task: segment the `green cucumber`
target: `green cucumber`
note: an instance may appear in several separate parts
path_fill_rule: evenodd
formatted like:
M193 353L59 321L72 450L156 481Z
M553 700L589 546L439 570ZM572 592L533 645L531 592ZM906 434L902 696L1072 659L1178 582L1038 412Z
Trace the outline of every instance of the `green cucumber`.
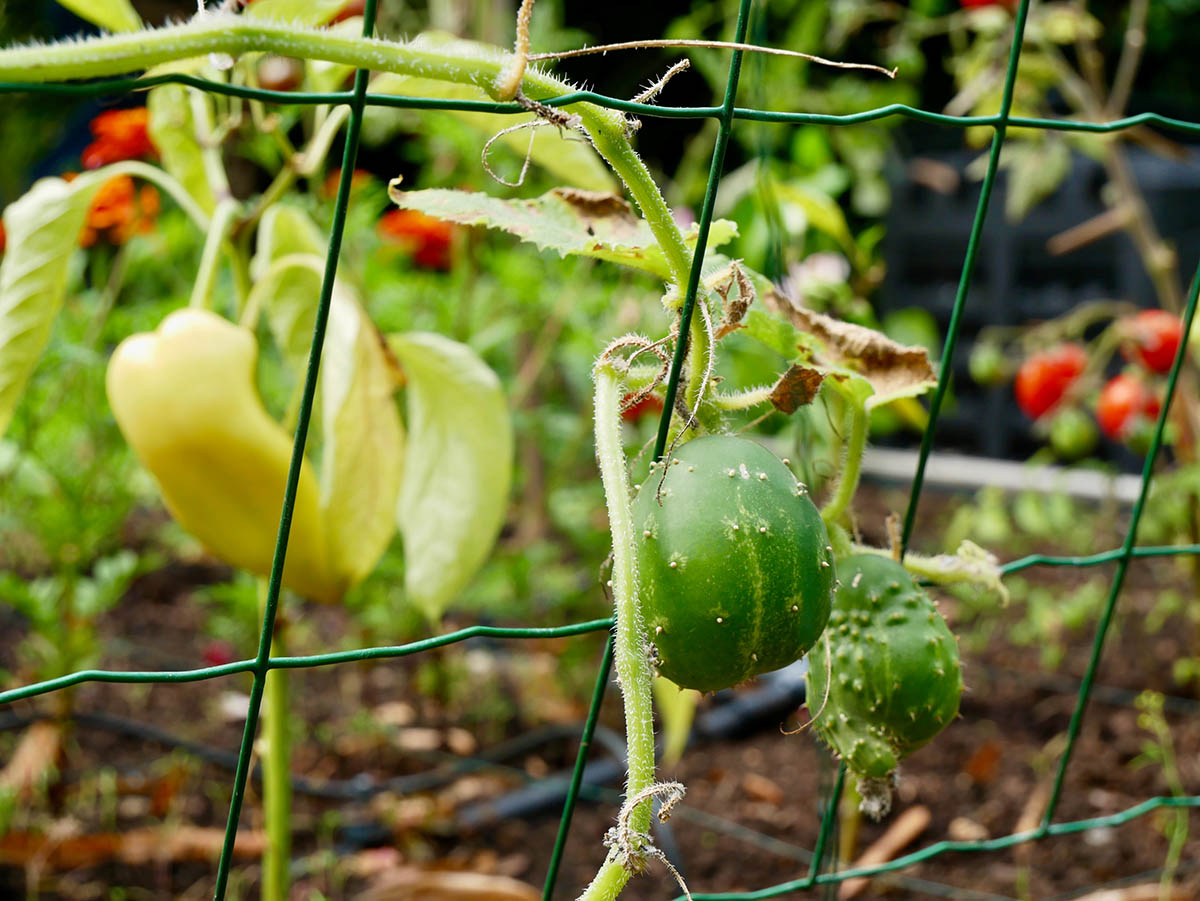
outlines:
M659 673L683 687L714 692L787 665L802 657L821 635L831 610L834 579L833 555L824 524L807 491L781 460L756 442L720 434L692 440L675 450L664 477L661 465L654 466L633 504L642 611L648 650Z
M806 701L818 735L844 760L849 770L858 776L864 811L878 818L890 808L890 789L899 761L937 736L957 715L963 684L956 640L933 603L901 564L878 554L861 554L838 561L840 579L825 639L810 653Z

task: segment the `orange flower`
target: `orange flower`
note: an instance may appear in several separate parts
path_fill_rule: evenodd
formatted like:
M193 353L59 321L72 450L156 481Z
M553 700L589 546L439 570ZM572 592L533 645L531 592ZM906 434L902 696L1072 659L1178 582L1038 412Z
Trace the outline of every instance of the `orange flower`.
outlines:
M151 231L160 208L158 191L147 184L136 190L132 177L121 175L106 181L98 190L89 207L86 224L80 235L79 242L82 247L92 247L101 236L114 245L124 244L133 234Z
M338 192L341 176L341 169L337 168L329 173L322 185L322 195L327 198L335 198ZM372 174L364 169L355 169L351 177L351 190L352 194L369 184L373 178Z
M87 169L94 169L120 160L133 159L155 154L155 150L148 133L148 110L144 107L106 111L93 118L90 127L95 140L85 148L82 154L82 164Z
M410 253L416 265L423 268L446 270L450 269L451 257L450 253L453 236L453 227L448 223L414 210L395 209L385 214L378 223L377 230L383 240L400 246Z

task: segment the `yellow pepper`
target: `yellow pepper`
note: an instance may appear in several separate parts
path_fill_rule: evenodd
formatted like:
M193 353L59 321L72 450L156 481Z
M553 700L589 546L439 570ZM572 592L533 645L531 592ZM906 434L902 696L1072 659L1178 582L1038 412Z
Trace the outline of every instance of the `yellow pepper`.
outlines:
M258 348L252 333L213 313L185 308L166 317L155 332L132 335L120 344L109 361L106 389L117 423L137 457L156 479L170 514L215 555L231 565L264 575L270 571L293 439L264 409L253 382ZM283 585L308 598L332 603L342 596L347 584L331 570L322 522L316 474L306 459L301 472L283 576Z

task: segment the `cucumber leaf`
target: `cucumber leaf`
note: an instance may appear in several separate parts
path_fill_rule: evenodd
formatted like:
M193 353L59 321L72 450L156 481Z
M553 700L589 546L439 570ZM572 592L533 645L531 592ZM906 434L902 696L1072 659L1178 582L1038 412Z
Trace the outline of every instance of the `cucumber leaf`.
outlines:
M346 0L260 0L247 7L242 14L246 17L309 26L319 26L324 25L334 18L346 4Z
M587 190L612 192L618 184L592 145L579 136L557 128L543 126L534 129L532 136L528 129L508 132L499 136L499 141L523 158L528 154L531 160L565 184ZM370 87L372 93L454 100L492 100L481 87L387 73L374 78ZM445 110L440 112L451 116L489 137L517 125L534 121L534 114L513 115L461 110ZM385 115L389 112L373 106L368 112L368 118Z
M431 621L438 620L448 604L463 589L490 552L506 515L513 459L513 432L506 401L497 376L470 348L434 333L401 333L388 335L389 344L404 371L408 437L402 485L396 515L404 545L406 592Z
M838 383L849 386L853 394L869 410L902 398L915 397L936 387L937 379L925 348L899 344L876 330L844 321L800 307L774 290L762 294L766 306L779 318L774 322L755 311L748 315L742 331L794 359L809 364L818 371L837 376Z
M579 255L605 260L649 272L669 280L671 274L665 258L648 226L624 199L614 194L558 187L536 198L506 200L482 193L441 189L402 191L394 183L389 189L389 196L398 206L464 225L483 226L504 230L543 249L556 251L560 256ZM736 222L716 219L711 225L708 245L710 249L728 242L738 235ZM685 241L694 248L698 235L698 225L693 225L685 235Z

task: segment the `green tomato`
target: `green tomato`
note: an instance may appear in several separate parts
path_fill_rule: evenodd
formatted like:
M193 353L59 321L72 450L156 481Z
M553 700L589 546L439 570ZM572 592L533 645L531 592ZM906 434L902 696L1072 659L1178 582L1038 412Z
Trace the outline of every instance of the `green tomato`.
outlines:
M984 342L975 345L970 355L968 364L971 377L978 384L985 386L996 386L1004 383L1008 377L1008 365L1007 360L1002 350L994 344Z
M1088 414L1077 407L1069 407L1056 414L1050 426L1050 444L1055 453L1064 461L1074 461L1087 456L1096 448L1099 434L1096 425Z
M833 555L822 519L804 487L781 460L755 442L731 436L708 436L683 444L672 457L664 479L661 467L654 467L633 504L643 625L651 657L660 673L682 687L706 691L719 690L789 664L803 656L822 633L831 608L834 579Z

